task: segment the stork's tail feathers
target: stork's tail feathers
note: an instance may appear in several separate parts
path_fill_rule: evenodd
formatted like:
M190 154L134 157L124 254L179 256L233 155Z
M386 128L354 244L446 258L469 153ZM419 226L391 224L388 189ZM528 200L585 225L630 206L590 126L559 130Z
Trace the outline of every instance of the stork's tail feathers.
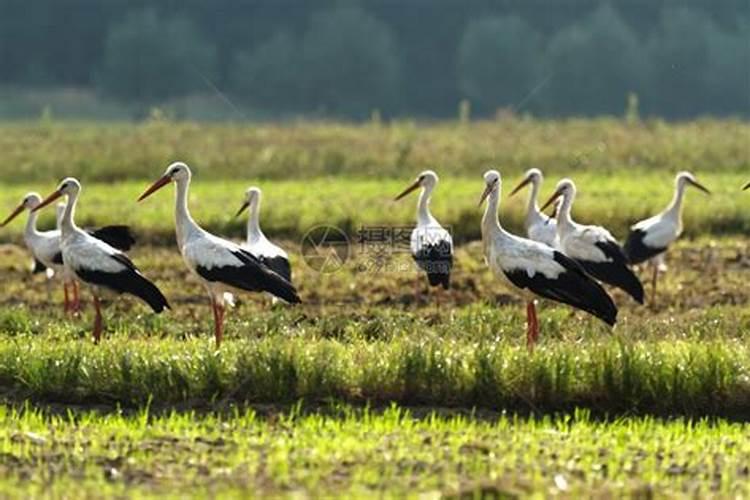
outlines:
M121 251L129 251L136 242L135 238L129 226L125 225L112 225L89 231L91 232L89 233L94 237Z
M160 313L165 309L171 309L166 298L156 285L139 273L133 273L131 278L132 284L131 289L126 291L139 297L149 305L155 313Z
M289 303L301 303L301 300L294 286L275 273L268 273L273 275L276 279L271 279L267 280L267 286L266 290L273 295L282 299Z
M627 293L640 304L644 304L644 290L642 284L638 278L630 268L623 264L619 265L615 265L609 262L601 263L596 263L588 261L578 261L585 271L593 277L598 280L621 289Z

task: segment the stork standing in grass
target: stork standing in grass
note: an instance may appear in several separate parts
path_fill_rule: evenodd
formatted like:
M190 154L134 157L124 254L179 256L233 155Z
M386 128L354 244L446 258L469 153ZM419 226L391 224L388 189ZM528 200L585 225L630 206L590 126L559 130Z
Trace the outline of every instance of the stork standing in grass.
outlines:
M556 222L554 218L547 215L540 211L538 203L538 195L543 179L542 172L536 168L531 168L525 174L523 179L508 196L511 197L523 188L530 184L531 188L524 225L528 238L545 244L554 248L556 235Z
M1 223L0 227L5 226L25 210L30 211L24 231L24 241L34 260L32 272L36 273L45 272L48 279L56 275L62 277L64 292L64 308L65 312L77 313L80 309L79 288L73 274L64 266L61 248L61 232L62 218L65 208L65 204L58 204L56 215L56 229L48 231L38 231L37 226L38 215L35 210L43 200L38 193L32 192L27 194L13 212ZM135 241L128 226L115 225L89 231L90 235L112 245L121 250L128 250Z
M622 289L641 305L644 300L644 289L638 278L628 266L628 260L622 248L609 231L600 226L578 224L572 220L571 211L577 192L575 184L569 179L563 179L557 185L556 190L541 210L543 210L562 196L562 202L557 215L557 237L556 242L560 251L577 262L592 276L600 281Z
M487 263L495 275L503 280L509 288L527 302L527 347L532 350L539 337L539 328L534 299L541 297L567 304L592 314L611 326L616 323L617 308L608 294L599 284L586 274L582 267L559 251L539 242L519 237L509 233L500 225L497 213L500 200L501 180L499 172L491 170L484 174L485 188L480 200L480 206L487 198L488 202L482 221L482 239L484 252Z
M291 303L299 303L300 300L293 285L261 261L256 255L234 243L210 234L199 226L191 217L188 207L188 192L191 179L191 171L185 163L175 162L169 166L163 175L157 180L139 197L139 202L173 181L176 187L175 222L177 243L184 261L191 272L198 277L207 290L214 316L214 329L216 346L222 343L226 293L239 290L260 292L264 291Z
M652 283L652 303L655 299L658 273L665 272L667 268L664 257L668 246L678 238L683 231L682 216L682 207L685 191L688 186L693 186L710 195L710 191L697 181L693 174L684 171L677 174L675 178L675 188L673 198L665 210L658 214L633 225L624 245L624 250L631 264L636 265L649 260L653 268Z
M400 200L413 191L421 188L417 206L417 224L410 237L410 248L412 256L418 267L426 273L429 285L433 287L442 287L442 289L449 289L451 272L453 264L453 242L451 236L432 215L429 207L432 193L439 180L437 174L430 169L419 174L415 181L396 197L395 201ZM417 280L416 287L417 300L419 295L419 283Z
M245 200L236 215L239 216L245 209L249 209L249 215L247 225L246 241L243 247L258 258L267 266L286 280L291 283L291 268L287 253L281 248L268 240L261 229L259 223L259 216L262 193L260 188L253 186L248 189L245 194Z
M61 222L60 249L65 268L72 272L76 279L90 286L92 291L95 314L93 337L96 344L100 341L103 328L101 309L101 299L103 295L128 293L142 299L158 314L169 307L167 300L156 286L144 277L132 262L124 253L77 226L74 219L76 206L81 190L81 184L74 178L65 178L57 189L31 211L35 212L64 196L68 198Z

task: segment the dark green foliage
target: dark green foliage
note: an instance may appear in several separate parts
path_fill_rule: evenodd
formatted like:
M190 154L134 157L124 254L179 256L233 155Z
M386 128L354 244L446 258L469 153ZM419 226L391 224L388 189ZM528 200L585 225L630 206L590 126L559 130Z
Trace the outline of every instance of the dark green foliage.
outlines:
M498 108L506 108L517 109L540 82L540 62L543 53L542 38L524 20L516 16L481 19L469 23L459 46L458 75L461 91L483 110L491 111Z
M301 76L300 72L302 60L299 53L299 44L288 31L280 31L250 51L244 51L237 54L231 69L231 88L241 101L249 103L258 108L282 111L298 109L300 105Z
M0 116L36 116L49 105L53 114L123 117L133 107L159 105L172 106L181 117L187 108L198 117L284 116L306 114L366 119L375 108L385 116L455 117L460 99L469 97L475 117L491 115L499 107L519 106L522 111L548 115L623 114L628 91L639 94L642 115L678 118L707 114L747 116L750 111L749 32L750 4L743 0L686 3L598 0L541 5L536 2L501 2L437 0L430 2L385 2L381 0L296 2L293 7L270 0L247 2L216 0L212 2L107 2L38 0L31 6L15 0L0 0L0 85L11 86L9 95L0 97ZM62 87L75 87L78 93L53 96L43 92ZM92 100L92 87L121 102Z
M583 105L590 114L619 114L624 111L627 93L632 92L641 93L648 65L648 61L636 33L624 22L610 5L604 4L580 22L564 28L547 42L547 66L545 75L549 80L539 97L546 111L556 114L577 114Z
M396 93L399 76L399 64L397 50L390 28L366 11L355 7L342 7L332 10L317 12L313 15L300 47L302 63L298 70L304 86L303 93L306 106L315 111L367 118L371 109L391 106Z
M121 100L151 103L171 97L179 97L206 87L205 80L214 80L215 53L211 45L203 39L200 33L189 19L184 17L159 17L154 10L148 9L130 14L123 21L112 28L106 39L103 64L98 76L99 87L106 93Z

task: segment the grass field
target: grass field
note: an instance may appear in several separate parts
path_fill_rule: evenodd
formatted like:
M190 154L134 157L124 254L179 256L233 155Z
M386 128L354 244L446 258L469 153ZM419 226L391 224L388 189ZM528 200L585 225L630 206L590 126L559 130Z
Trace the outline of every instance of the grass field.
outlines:
M497 123L375 126L295 124L284 127L208 126L154 122L139 126L42 123L0 126L0 211L4 217L29 189L48 194L62 175L77 175L85 182L78 218L82 224L130 223L143 242L130 256L164 291L174 310L156 317L132 299L115 300L107 309L105 340L98 348L90 342L91 310L74 320L62 315L60 287L28 274L28 257L19 246L22 220L0 230L0 390L1 491L9 496L65 496L75 487L80 496L353 496L479 497L483 494L530 496L745 496L750 494L747 437L750 432L750 316L749 194L739 190L750 177L749 125L741 122L703 121L672 125L654 121L628 125L614 120L554 122L510 121ZM533 354L526 352L523 307L486 270L478 240L483 169L497 167L504 173L506 195L529 166L543 167L548 175L542 195L552 192L557 176L570 175L581 191L573 214L581 221L603 223L622 239L629 224L660 209L670 200L673 173L692 169L714 195L690 192L685 207L686 236L672 250L656 301L645 308L614 292L621 314L614 330L569 309L541 302L541 344ZM138 205L136 196L177 157L196 166L190 206L196 219L214 232L241 239L245 220L233 218L246 187L256 182L264 188L263 230L289 250L302 306L271 305L268 297L245 295L228 315L227 340L219 352L213 348L209 306L200 285L189 277L173 244L173 193L161 193ZM415 300L415 272L402 249L362 247L355 240L361 226L411 224L416 200L390 201L421 169L429 166L442 175L432 208L437 217L452 228L458 244L453 287L438 304L426 294ZM339 226L353 238L353 256L339 271L325 275L307 267L298 250L306 229L321 223ZM518 232L526 193L502 204L501 220Z

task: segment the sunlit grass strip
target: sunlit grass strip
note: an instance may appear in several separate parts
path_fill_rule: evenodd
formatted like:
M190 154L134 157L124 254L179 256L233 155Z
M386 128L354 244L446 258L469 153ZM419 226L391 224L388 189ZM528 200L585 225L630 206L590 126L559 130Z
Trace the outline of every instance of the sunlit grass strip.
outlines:
M296 245L311 227L321 224L333 225L345 231L354 243L362 226L408 226L414 223L414 199L393 204L392 199L418 171L404 170L399 179L386 179L376 176L366 179L341 176L302 180L297 179L261 180L240 177L231 181L217 181L214 176L196 174L191 191L191 208L197 220L213 232L238 238L245 237L245 217L235 218L234 214L247 187L252 184L259 184L264 190L263 229L275 239L287 239ZM549 174L542 195L547 196L562 175L575 179L580 190L573 213L578 221L603 225L624 239L630 224L664 210L673 194L673 171L637 170L624 167L612 172L580 169L568 170L558 175ZM167 193L139 204L135 200L146 187L146 181L123 181L116 183L91 183L81 176L85 189L77 215L82 225L129 224L136 230L140 242L149 241L161 244L174 244L174 194ZM684 207L685 236L711 234L746 235L750 230L750 196L741 196L741 188L748 180L745 172L696 171L696 176L714 192L710 197L696 191L688 193ZM432 200L432 209L443 224L450 227L457 241L480 239L478 199L481 193L483 167L459 177L451 177L439 170L441 185ZM526 192L508 199L508 193L522 176L523 169L489 163L486 168L497 166L505 178L504 195L500 215L503 225L521 234L526 205ZM0 189L8 193L4 211L9 212L27 191L52 191L55 181L20 185L0 185ZM41 213L43 225L53 224L54 211ZM14 237L13 229L0 234L0 243ZM13 227L19 239L24 226L19 221ZM154 166L152 176L161 175L164 166ZM59 172L78 175L73 171Z
M223 412L152 412L146 407L137 412L45 411L29 405L13 408L0 405L0 446L4 462L0 488L5 496L68 497L73 490L77 497L143 498L167 493L179 498L217 496L245 497L295 493L299 496L400 497L422 492L435 497L462 493L468 498L546 496L559 492L572 498L636 496L714 496L743 499L748 493L748 425L720 420L657 419L647 416L604 421L592 418L590 411L578 410L569 414L530 419L502 414L482 419L468 413L414 412L393 406L382 409L354 408L333 403L313 412L294 404L293 408L265 415L250 409L233 408Z
M208 341L128 341L117 337L96 348L85 342L57 344L35 338L0 342L0 381L7 393L48 401L117 403L139 406L151 400L158 405L229 400L253 403L336 400L362 402L463 406L541 412L563 410L578 406L604 413L638 412L683 415L727 415L750 410L750 348L736 341L627 343L614 340L582 345L552 344L529 354L522 348L501 343L470 343L436 339L380 342L292 339L280 342L278 338L228 342L219 353L213 351Z

